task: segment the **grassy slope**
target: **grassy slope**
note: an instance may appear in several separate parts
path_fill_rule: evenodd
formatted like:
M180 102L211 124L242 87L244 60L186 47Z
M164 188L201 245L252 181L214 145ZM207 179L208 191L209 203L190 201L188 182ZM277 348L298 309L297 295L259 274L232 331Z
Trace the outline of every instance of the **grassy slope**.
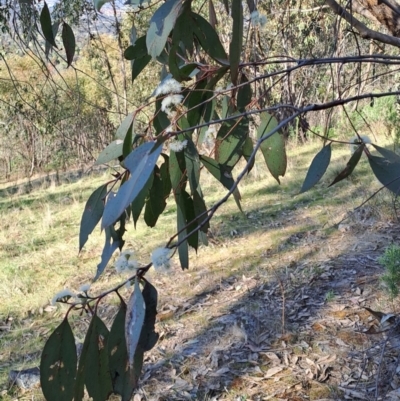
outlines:
M86 200L92 191L108 178L104 177L86 178L76 183L39 190L29 194L5 196L4 190L0 198L0 210L3 232L0 243L0 326L11 321L11 330L0 331L0 390L4 400L12 399L13 391L8 391L7 376L10 369L35 366L47 335L59 323L64 311L63 307L49 308L49 302L54 294L64 287L75 289L93 277L104 240L97 229L79 256L77 249L80 218ZM334 146L332 165L317 188L300 196L294 196L300 187L312 158L321 145L316 141L305 146L289 145L289 160L288 171L280 186L270 177L262 160L257 160L256 167L241 185L242 204L245 215L240 214L232 199L221 208L212 223L212 238L210 248L201 248L197 256L191 252L192 269L178 277L178 270L174 275L180 282L178 287L172 278L150 275L157 284L164 285L159 290L162 304L183 302L236 272L250 276L272 268L263 256L267 250L277 249L278 258L294 261L307 258L307 249L279 246L296 233L323 228L329 237L332 224L340 221L341 217L368 197L379 185L371 176L365 156L361 161L353 177L332 188L326 188L347 161L350 151L344 146ZM147 262L151 251L162 244L175 232L175 208L170 198L168 208L155 229L148 229L141 220L136 231L131 223L128 227L126 249L134 249L140 261ZM205 175L203 187L209 206L225 193L211 177ZM105 274L93 288L94 294L109 287L120 280L109 266ZM372 202L376 205L387 205L391 197L383 193ZM208 317L199 315L195 326L200 332ZM41 400L39 393L35 392L35 400Z

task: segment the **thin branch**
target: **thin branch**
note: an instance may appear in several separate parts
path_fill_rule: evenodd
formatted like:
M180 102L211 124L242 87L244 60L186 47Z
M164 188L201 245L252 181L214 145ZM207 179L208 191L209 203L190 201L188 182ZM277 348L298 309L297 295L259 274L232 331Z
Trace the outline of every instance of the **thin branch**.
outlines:
M334 13L344 19L353 27L357 30L362 38L367 39L371 39L387 44L397 47L400 47L400 38L398 38L375 31L369 28L364 24L347 11L334 0L326 0L326 4L332 9Z

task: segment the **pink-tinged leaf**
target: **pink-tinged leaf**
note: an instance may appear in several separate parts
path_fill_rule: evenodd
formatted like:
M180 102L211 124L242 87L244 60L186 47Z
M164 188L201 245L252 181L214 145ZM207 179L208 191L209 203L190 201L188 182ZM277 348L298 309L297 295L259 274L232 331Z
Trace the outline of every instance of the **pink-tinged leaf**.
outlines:
M139 341L144 322L145 316L145 302L141 291L139 286L139 282L137 278L136 278L133 292L129 300L127 307L126 317L125 324L125 335L127 346L129 366L132 368L134 365L134 360L135 354Z

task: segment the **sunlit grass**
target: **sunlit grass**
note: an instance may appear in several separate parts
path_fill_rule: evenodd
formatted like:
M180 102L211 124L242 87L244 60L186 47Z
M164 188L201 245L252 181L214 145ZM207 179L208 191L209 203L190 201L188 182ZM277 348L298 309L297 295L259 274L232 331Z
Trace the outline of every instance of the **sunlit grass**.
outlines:
M277 267L283 268L293 261L311 258L322 251L317 247L300 247L290 239L299 233L322 229L328 238L332 233L332 226L337 223L352 209L368 198L380 185L370 172L368 162L364 155L352 177L330 188L327 187L346 164L351 154L345 145L333 146L332 161L326 174L313 190L297 196L312 159L321 147L320 141L311 141L308 145L300 146L294 143L288 145L288 170L280 185L271 177L260 154L257 158L256 166L240 185L243 213L239 212L233 199L229 199L216 214L211 225L210 247L200 247L197 254L190 250L191 270L180 274L176 257L176 273L171 277L160 277L150 270L149 277L160 289L160 304L174 298L184 300L212 286L235 273L246 276L261 275L265 277L272 275ZM55 187L42 188L28 194L0 195L0 216L4 230L0 242L0 322L12 321L12 330L0 332L0 391L7 388L6 380L9 369L35 366L46 337L60 321L66 308L50 308L49 303L55 293L66 287L77 290L80 285L90 282L96 271L104 240L99 228L95 229L84 249L78 254L78 238L81 215L89 194L108 179L108 175L86 177L78 182ZM135 230L131 222L127 227L125 249L133 249L140 263L148 263L151 251L162 245L176 232L175 205L171 196L166 212L160 217L156 228L148 228L140 219ZM210 176L203 172L203 188L208 206L213 205L226 191ZM110 266L92 289L95 295L121 281ZM372 203L377 209L390 204L390 195L382 192ZM198 315L198 330L207 325L207 315ZM235 170L236 175L245 164L241 163ZM327 246L324 252L333 254ZM37 394L34 400L41 400Z

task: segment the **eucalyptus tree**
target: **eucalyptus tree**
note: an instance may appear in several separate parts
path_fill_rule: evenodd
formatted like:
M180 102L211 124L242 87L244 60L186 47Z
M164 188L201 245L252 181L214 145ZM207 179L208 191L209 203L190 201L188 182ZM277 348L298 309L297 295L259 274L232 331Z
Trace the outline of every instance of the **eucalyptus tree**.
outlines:
M168 270L175 253L183 270L189 268L189 247L196 249L206 243L209 224L216 211L232 196L241 211L241 201L237 183L253 168L256 153L261 151L270 174L279 182L286 173L287 160L283 130L291 123L304 120L309 113L324 112L354 104L356 109L376 98L394 96L388 77L394 78L400 58L388 51L375 54L371 49L387 46L400 47L400 40L397 36L397 7L388 0L380 4L391 16L393 24L385 26L392 34L381 33L374 23L386 23L375 7L368 10L374 18L365 19L367 3L359 9L328 0L306 9L292 9L289 2L269 3L237 0L207 1L173 0L151 3L140 0L130 0L133 25L145 13L149 16L146 30L133 26L129 32L130 43L124 50L124 56L131 64L130 79L135 87L148 68L160 70L160 80L147 97L128 112L116 131L114 139L98 156L96 164L105 164L118 160L120 168L108 182L96 189L88 199L82 216L79 239L79 251L84 247L90 235L99 224L106 239L93 281L103 274L116 250L121 252L114 265L118 271L130 271L130 278L103 294L93 295L87 286L77 292L63 291L53 299L70 305L68 313L47 341L41 358L41 384L46 400L83 400L85 386L93 400L106 400L111 393L121 394L123 401L131 398L142 368L144 353L154 347L158 339L155 327L157 308L157 289L145 278L149 269ZM148 226L154 227L166 207L168 201L176 203L176 234L161 248L155 249L147 266L134 261L133 250L124 249L127 221L132 220L134 224L142 217ZM400 188L399 176L400 158L398 154L372 143L373 153L366 147L364 138L356 131L356 139L351 141L354 151L345 167L330 185L341 181L353 172L363 153L367 156L372 171L381 183L397 196ZM43 41L49 49L57 47L56 36L61 35L66 65L74 69L76 43L73 27L61 17L56 30L48 5L44 2L38 18ZM321 148L312 161L299 193L309 190L318 183L328 167L336 143L327 130L321 134ZM68 319L72 312L85 309L92 317L78 361L74 337ZM202 187L202 174L206 170L225 188L226 194L213 205L207 205ZM112 292L120 297L120 309L109 331L99 315L98 306ZM313 13L299 28L301 41L291 24L294 16ZM133 287L127 304L118 292L127 282ZM94 0L95 11L100 12L106 1ZM307 94L299 94L304 83L310 84ZM324 77L323 85L317 85L314 77ZM245 159L245 167L238 170L238 161ZM352 14L353 10L364 14L358 19ZM370 47L363 39L373 40Z

